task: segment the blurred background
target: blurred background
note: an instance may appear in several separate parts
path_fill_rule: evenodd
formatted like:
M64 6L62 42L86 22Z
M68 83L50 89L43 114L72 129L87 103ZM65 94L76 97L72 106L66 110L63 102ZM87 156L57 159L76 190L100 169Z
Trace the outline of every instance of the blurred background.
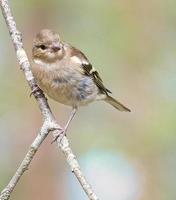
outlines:
M18 28L23 34L23 42L28 55L31 61L31 49L34 36L41 28L50 28L60 33L61 38L82 50L98 70L106 86L112 90L114 96L131 109L132 113L121 113L101 101L80 109L68 131L68 138L86 176L93 186L98 196L103 200L147 200L151 199L162 200L176 200L176 172L176 125L175 121L176 115L176 69L175 65L176 61L176 14L175 10L176 4L174 0L165 1L161 0L146 1L142 0L106 0L88 1L76 0L72 1L58 0L36 0L26 1L12 0L11 4ZM42 123L41 116L37 105L33 97L29 97L30 91L17 62L14 51L2 14L0 20L0 142L0 191L8 183L27 151L29 146L35 137ZM35 157L30 168L24 175L15 189L11 198L21 200L41 199L46 200L51 199L56 200L86 200L87 198L80 187L76 179L70 171L62 154L55 144L50 145L53 137L49 136L44 143ZM64 125L70 113L70 108L50 100L48 100L58 121Z

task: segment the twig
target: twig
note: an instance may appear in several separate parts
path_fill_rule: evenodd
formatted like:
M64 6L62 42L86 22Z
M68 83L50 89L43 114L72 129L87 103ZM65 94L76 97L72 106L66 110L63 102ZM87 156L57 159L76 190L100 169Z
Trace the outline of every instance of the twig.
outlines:
M51 130L54 136L60 132L61 126L57 123L56 123L55 119L47 102L47 100L41 90L36 90L37 86L38 87L36 83L33 75L31 69L30 64L23 46L21 33L17 29L16 24L11 12L9 5L8 0L0 0L1 9L9 31L16 53L19 64L24 73L26 79L32 91L36 91L34 92L34 96L38 104L44 121L39 133L31 145L24 159L14 175L8 184L1 193L0 200L9 200L10 196L17 184L20 179L24 173L28 168L32 160L40 146L44 140L48 135ZM93 191L91 187L83 175L77 160L71 149L67 138L63 137L61 141L58 137L57 143L59 147L63 152L72 171L80 183L80 184L90 200L98 200L98 198Z

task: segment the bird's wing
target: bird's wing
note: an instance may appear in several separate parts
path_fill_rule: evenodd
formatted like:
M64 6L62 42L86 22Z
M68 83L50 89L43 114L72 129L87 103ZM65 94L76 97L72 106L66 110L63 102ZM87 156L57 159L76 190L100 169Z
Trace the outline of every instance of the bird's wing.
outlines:
M111 91L105 87L101 78L99 74L96 70L97 69L93 68L91 64L85 55L79 50L74 47L71 46L71 55L70 53L71 59L75 62L76 62L80 64L83 70L83 73L86 75L91 77L94 81L97 86L100 90L100 92L104 93L108 95L108 93L111 93Z

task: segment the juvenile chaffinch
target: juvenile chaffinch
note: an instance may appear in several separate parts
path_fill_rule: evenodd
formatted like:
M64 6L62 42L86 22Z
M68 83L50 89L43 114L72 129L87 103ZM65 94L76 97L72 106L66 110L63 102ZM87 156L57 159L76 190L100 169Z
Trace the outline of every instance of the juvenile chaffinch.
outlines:
M57 101L63 104L71 106L73 109L64 131L65 132L70 122L74 116L79 106L86 105L94 101L98 100L102 100L110 104L117 109L121 111L131 111L117 100L110 96L111 91L105 87L101 78L98 72L94 69L85 55L79 50L67 43L60 40L59 34L58 34L51 30L47 29L43 29L35 36L32 52L32 56L35 63L32 67L32 71L39 86L48 96Z

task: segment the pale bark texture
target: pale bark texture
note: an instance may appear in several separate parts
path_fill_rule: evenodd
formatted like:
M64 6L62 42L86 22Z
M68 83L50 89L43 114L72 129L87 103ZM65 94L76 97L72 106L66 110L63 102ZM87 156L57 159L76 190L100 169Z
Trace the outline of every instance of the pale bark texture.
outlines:
M37 91L33 93L36 100L40 109L43 119L43 124L37 136L31 145L28 151L16 172L8 184L0 194L0 200L9 200L10 196L17 184L20 179L26 170L29 169L29 166L32 160L39 148L42 143L48 135L51 130L54 136L60 133L62 129L55 119L47 102L45 96L42 91L35 89L38 87L36 83L33 75L31 69L30 64L25 51L23 47L22 38L22 34L17 30L16 23L12 15L11 9L10 9L8 0L0 0L1 9L9 31L13 44L15 48L16 54L20 67L23 71L26 79L32 91ZM59 137L56 142L58 146L62 151L73 173L78 180L81 186L87 195L88 199L93 200L98 200L98 198L87 181L83 175L76 157L73 153L68 140L65 135L61 141Z

